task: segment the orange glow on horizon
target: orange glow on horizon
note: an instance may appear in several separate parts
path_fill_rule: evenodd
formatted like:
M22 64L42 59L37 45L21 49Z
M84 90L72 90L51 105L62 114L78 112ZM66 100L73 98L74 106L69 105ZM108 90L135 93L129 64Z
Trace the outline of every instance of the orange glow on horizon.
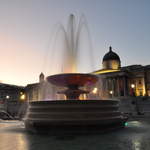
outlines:
M0 76L0 81L1 83L17 85L26 85L31 83L38 82L38 78L39 74L41 71L41 63L43 60L43 59L40 52L35 49L37 48L30 46L32 47L26 46L30 44L24 43L18 39L15 39L15 38L9 35L4 35L3 33L0 37L1 44L0 45L1 58L0 69L1 67ZM32 71L32 75L31 73Z

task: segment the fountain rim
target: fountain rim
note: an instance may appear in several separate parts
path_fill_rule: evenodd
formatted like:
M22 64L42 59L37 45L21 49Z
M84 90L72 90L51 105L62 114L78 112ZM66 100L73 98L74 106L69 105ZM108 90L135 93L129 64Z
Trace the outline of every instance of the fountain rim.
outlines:
M90 73L59 73L55 74L49 76L62 75L85 75L98 76L96 74ZM48 75L47 77L49 77Z
M57 86L68 87L68 85L78 85L80 88L80 86L84 86L87 82L91 82L93 84L97 82L98 80L98 76L94 74L88 73L59 73L61 74L57 74L51 75L46 78L48 82Z
M37 101L31 101L28 103L33 104L45 104L49 103L54 104L70 104L68 103L73 104L71 103L85 104L90 103L88 104L93 104L98 102L99 103L111 103L109 102L115 103L119 102L119 100L113 99L114 100L108 99L103 100L101 99L92 99L88 100L68 100L70 101L66 100L51 100Z

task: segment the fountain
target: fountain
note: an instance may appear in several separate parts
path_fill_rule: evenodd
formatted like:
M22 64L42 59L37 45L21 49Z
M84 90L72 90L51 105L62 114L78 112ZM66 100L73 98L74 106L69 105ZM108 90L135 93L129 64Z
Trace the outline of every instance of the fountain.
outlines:
M77 29L77 35L74 28L74 15L70 15L69 24L69 34L66 33L64 29L63 29L66 41L66 48L68 45L68 56L67 60L71 60L69 63L69 68L65 68L65 73L56 74L47 77L47 81L54 85L59 87L63 87L64 89L56 92L59 94L65 94L66 100L41 101L29 102L29 106L25 120L25 125L27 130L34 131L34 130L39 131L43 130L52 132L55 128L58 132L58 130L63 129L63 130L74 129L80 130L81 129L97 129L97 128L101 130L124 127L124 123L126 122L127 118L123 117L118 110L118 100L93 100L95 99L87 100L80 100L79 96L83 94L87 94L91 91L80 89L89 83L94 85L98 81L98 77L96 75L87 73L77 73L77 65L76 61L78 45L79 41L78 41L81 29Z

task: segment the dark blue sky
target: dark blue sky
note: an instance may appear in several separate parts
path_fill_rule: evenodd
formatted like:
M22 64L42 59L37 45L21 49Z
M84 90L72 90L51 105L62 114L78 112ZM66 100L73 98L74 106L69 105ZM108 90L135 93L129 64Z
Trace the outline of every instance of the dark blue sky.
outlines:
M150 0L0 0L0 50L1 54L0 67L1 68L0 75L0 79L2 82L23 85L38 81L38 76L44 69L43 65L45 60L45 54L49 49L50 39L57 23L60 22L66 25L69 14L73 13L78 17L84 14L87 19L93 46L95 69L100 69L103 56L107 52L110 45L111 45L115 52L119 54L123 66L127 65L138 64L146 65L150 64L150 52L149 48L150 40Z

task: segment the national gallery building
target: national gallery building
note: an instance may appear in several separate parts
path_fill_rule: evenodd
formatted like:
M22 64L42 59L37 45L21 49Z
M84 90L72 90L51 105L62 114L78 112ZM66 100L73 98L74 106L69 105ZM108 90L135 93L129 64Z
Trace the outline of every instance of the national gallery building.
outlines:
M139 65L133 65L122 67L121 66L121 61L119 55L114 52L113 52L111 47L109 47L109 52L104 55L102 62L102 69L94 72L92 72L100 77L99 82L97 85L97 89L98 87L100 94L99 92L100 97L104 98L123 97L125 98L131 96L150 96L150 65L145 66Z
M125 99L131 97L139 96L142 97L150 96L150 65L145 66L139 65L134 65L121 67L121 61L119 55L114 52L110 46L109 48L109 52L106 53L103 58L102 63L102 69L92 72L92 73L97 75L99 77L99 81L93 87L89 86L85 87L88 88L93 91L89 94L85 95L81 95L81 99L87 98L104 99L122 98ZM39 77L39 83L29 84L26 87L26 96L27 100L31 100L52 99L64 99L64 95L58 94L56 93L59 89L59 87L54 86L45 81L45 78L43 73L41 73Z

